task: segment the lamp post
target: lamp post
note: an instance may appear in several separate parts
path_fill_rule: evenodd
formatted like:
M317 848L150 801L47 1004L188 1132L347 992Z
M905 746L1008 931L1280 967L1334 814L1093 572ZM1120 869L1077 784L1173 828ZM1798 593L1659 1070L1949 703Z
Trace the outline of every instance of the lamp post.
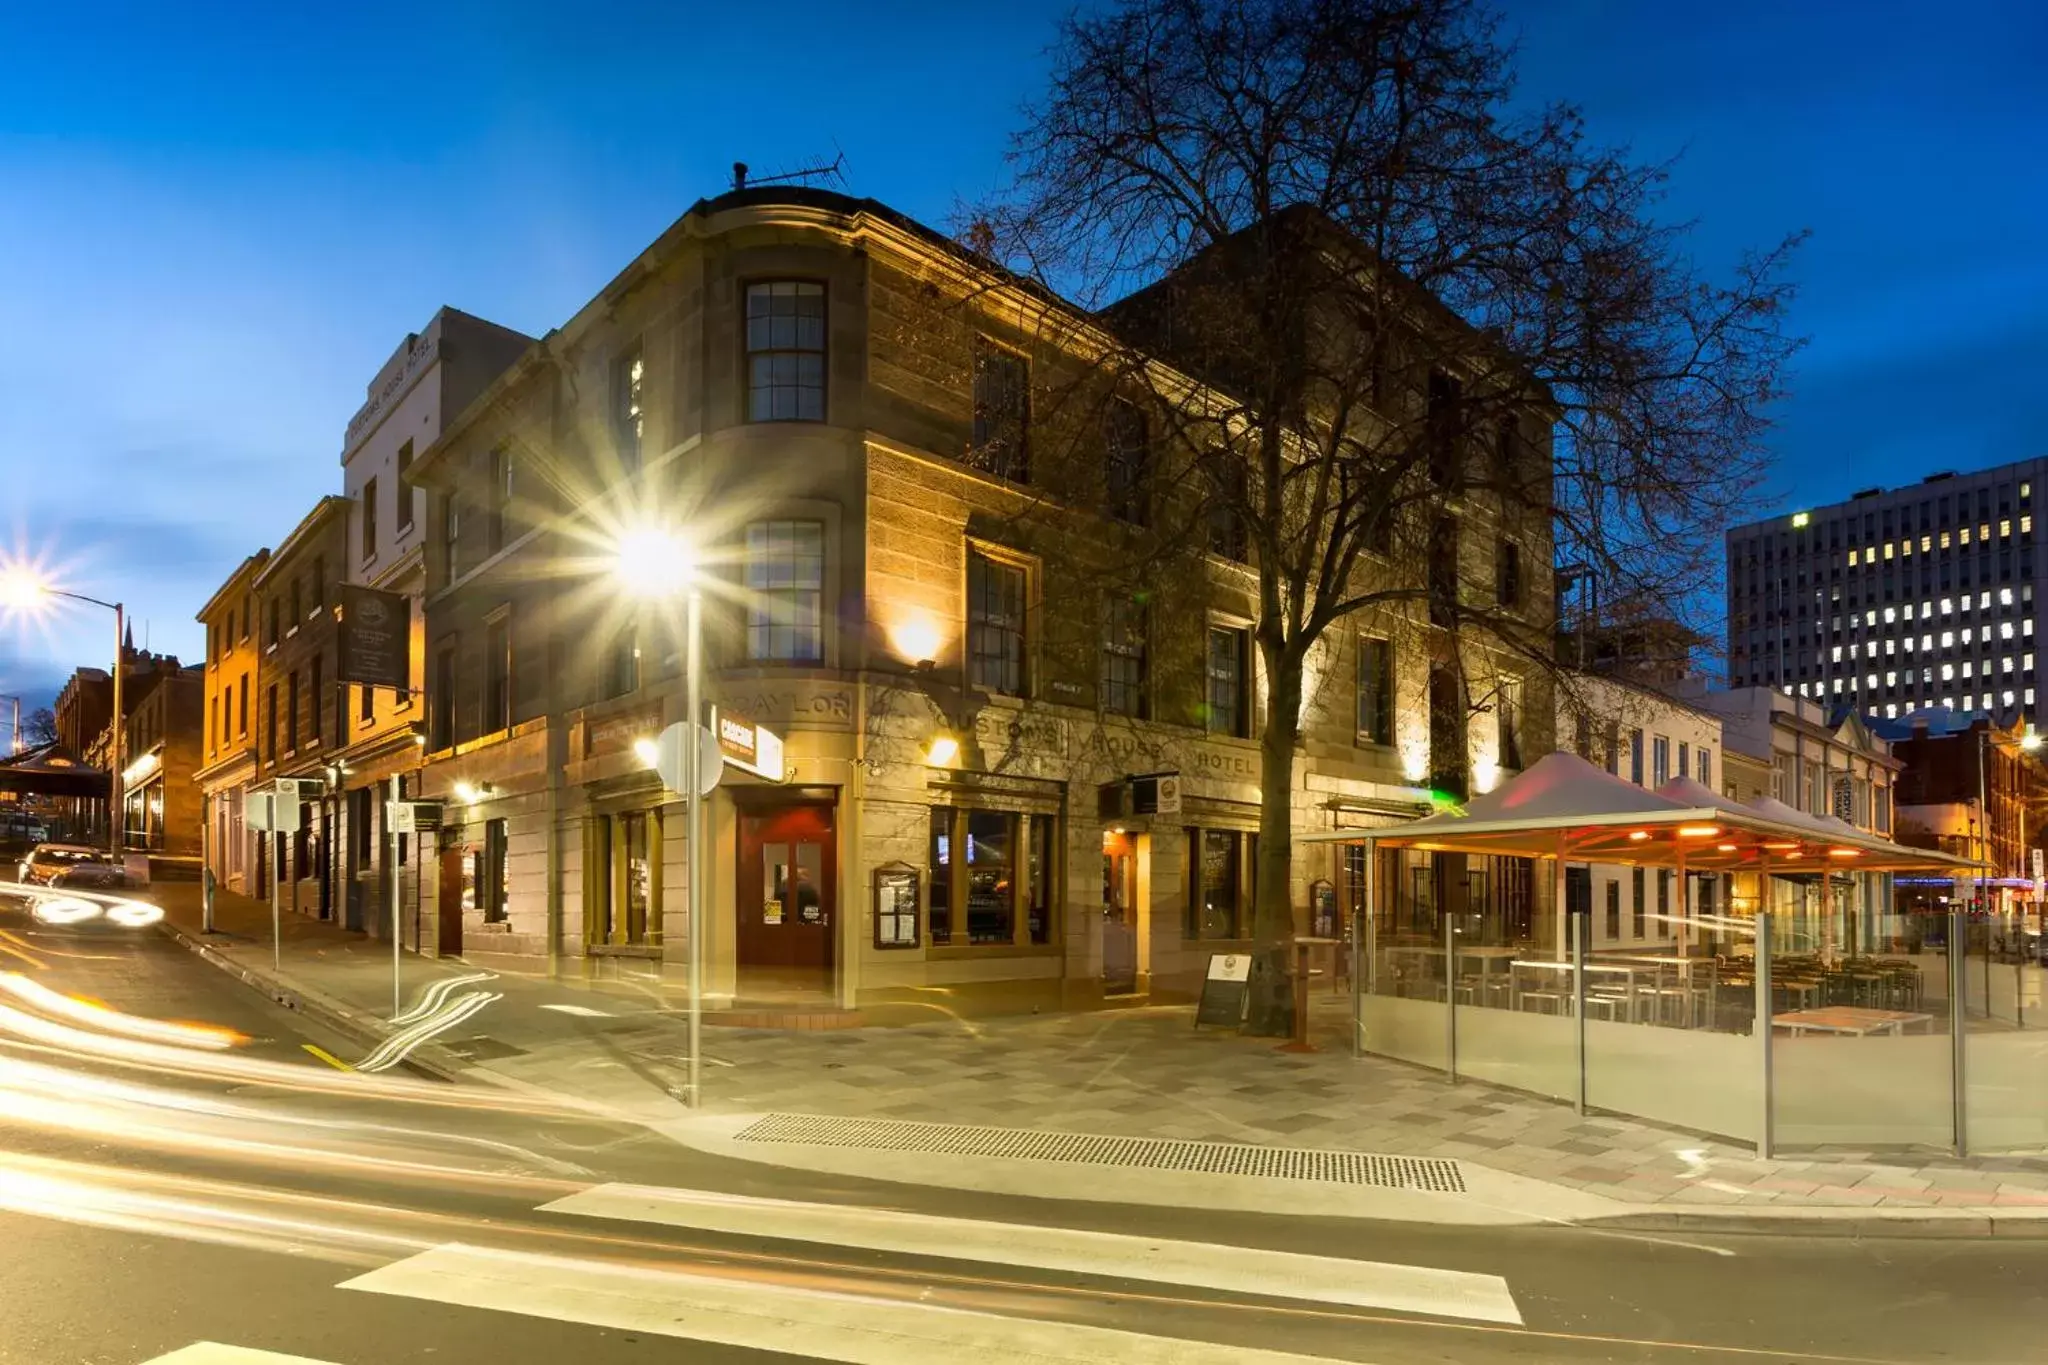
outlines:
M54 599L65 599L109 610L114 614L114 668L112 678L112 733L109 763L109 853L113 861L120 862L124 849L125 798L123 776L123 677L125 661L125 605L50 586L28 569L17 567L0 572L0 603L16 610L35 612L44 608Z
M627 532L619 538L612 572L634 597L672 602L680 592L686 598L685 705L688 721L682 759L686 822L687 1016L688 1041L686 1103L692 1109L701 1105L702 952L705 861L703 856L702 797L703 785L697 729L702 725L701 582L689 544L679 535L661 527L644 527Z

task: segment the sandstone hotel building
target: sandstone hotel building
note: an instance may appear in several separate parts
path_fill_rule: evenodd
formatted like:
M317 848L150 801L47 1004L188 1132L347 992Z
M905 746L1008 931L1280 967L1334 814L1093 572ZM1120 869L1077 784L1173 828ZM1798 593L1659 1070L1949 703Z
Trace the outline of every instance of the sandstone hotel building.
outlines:
M1037 410L1091 324L881 204L817 189L741 189L693 207L577 314L527 350L414 457L405 478L425 491L423 795L447 800L423 942L480 961L507 954L589 976L680 977L687 935L684 812L635 749L682 715L681 602L635 596L614 572L614 547L631 529L655 523L688 535L702 567L708 699L785 737L789 778L776 784L730 772L709 800L704 955L712 1005L927 1015L1188 998L1210 953L1247 945L1259 789L1254 576L1227 542L1106 617L1099 596L1028 525L1042 519ZM1498 678L1487 713L1433 726L1427 653L1386 620L1334 629L1317 653L1290 802L1297 831L1391 821L1427 810L1429 777L1454 766L1482 790L1550 747L1551 709L1539 678ZM1516 593L1536 622L1551 610L1550 533L1472 501L1454 562L1460 592ZM1334 931L1360 880L1339 850L1299 850L1294 901L1304 930ZM1100 506L1063 508L1065 543L1100 551L1152 515L1112 476ZM1146 418L1135 406L1100 445L1105 466L1144 459ZM1146 773L1179 773L1179 811L1159 812Z

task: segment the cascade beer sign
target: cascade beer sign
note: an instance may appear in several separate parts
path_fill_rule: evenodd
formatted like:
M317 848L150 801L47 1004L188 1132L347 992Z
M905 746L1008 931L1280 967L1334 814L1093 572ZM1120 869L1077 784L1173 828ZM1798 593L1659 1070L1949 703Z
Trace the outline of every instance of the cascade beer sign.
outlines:
M740 716L713 709L712 723L721 756L730 765L774 782L785 781L786 771L782 737Z
M342 613L339 633L340 681L407 691L412 686L411 657L411 601L403 594L385 592L354 584L343 584L340 591Z

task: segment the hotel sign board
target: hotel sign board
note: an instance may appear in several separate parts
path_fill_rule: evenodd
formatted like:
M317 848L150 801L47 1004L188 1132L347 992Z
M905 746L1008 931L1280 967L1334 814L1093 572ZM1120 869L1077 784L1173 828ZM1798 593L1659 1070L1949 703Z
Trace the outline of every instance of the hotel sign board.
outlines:
M411 657L412 629L410 598L402 594L386 592L354 584L342 584L340 591L342 614L340 624L340 681L407 691L412 687Z

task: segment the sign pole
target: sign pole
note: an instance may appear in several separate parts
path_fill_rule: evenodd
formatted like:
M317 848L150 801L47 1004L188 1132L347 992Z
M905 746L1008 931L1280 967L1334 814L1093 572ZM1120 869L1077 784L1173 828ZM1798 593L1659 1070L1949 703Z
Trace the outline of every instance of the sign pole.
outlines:
M270 832L272 851L272 876L273 966L275 971L281 972L281 907L283 872L284 835L273 828ZM274 826L275 797L273 795L272 804Z
M400 837L395 816L400 797L400 776L394 773L389 779L389 796L385 816L386 832L386 862L389 880L390 929L392 941L392 994L394 1019L402 1013L402 982L400 904L401 883L397 859L397 851Z
M701 1034L704 909L707 899L703 893L704 868L700 748L698 729L703 723L701 688L701 590L693 584L687 596L685 705L688 717L687 740L684 751L687 837L687 936L688 1016L687 1105L693 1109L701 1107Z

